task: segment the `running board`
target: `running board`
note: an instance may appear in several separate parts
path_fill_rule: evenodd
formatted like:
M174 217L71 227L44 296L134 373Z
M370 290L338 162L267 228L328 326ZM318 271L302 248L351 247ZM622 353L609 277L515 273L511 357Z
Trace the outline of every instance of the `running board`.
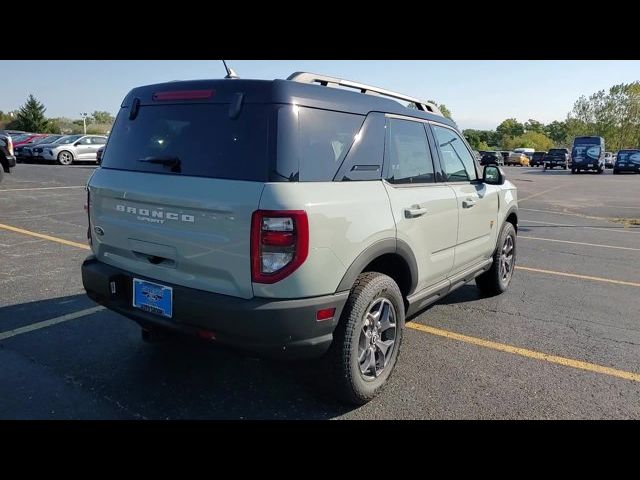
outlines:
M468 283L474 279L479 275L490 269L494 258L489 258L456 274L449 278L434 285L406 297L409 304L406 314L407 317L416 313L431 304L434 303L458 288Z

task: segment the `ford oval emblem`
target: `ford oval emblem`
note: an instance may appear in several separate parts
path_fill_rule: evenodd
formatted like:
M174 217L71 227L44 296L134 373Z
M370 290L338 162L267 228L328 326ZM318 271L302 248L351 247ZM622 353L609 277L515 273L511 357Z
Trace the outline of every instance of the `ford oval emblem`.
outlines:
M104 231L101 226L96 226L95 225L94 230L96 234L101 236L104 235Z

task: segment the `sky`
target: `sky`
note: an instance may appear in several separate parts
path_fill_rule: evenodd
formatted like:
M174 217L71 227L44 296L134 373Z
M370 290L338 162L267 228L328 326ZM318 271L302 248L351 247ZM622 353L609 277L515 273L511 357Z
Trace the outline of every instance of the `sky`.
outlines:
M307 71L339 77L396 91L418 98L446 104L460 128L494 129L505 118L515 118L522 122L532 118L545 123L564 119L580 95L588 95L616 84L640 80L640 61L631 60L619 61L550 61L418 60L414 61L310 60L225 60L243 78L273 79L285 78L295 71ZM106 111L115 114L128 90L136 86L174 80L221 78L226 73L220 60L187 61L179 60L150 61L120 60L76 61L50 60L45 61L23 60L19 61L0 61L0 110L5 112L20 108L30 93L45 104L47 116L79 118L81 112Z

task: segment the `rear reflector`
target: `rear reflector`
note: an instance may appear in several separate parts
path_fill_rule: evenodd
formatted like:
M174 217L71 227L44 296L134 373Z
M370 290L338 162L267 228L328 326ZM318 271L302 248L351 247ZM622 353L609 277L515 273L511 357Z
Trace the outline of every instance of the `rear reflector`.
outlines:
M316 319L318 321L328 320L333 318L335 314L335 308L329 308L325 309L317 310Z
M197 336L202 339L209 340L215 340L216 338L215 333L207 330L199 329L197 331Z
M183 100L202 99L206 99L210 98L214 95L215 91L210 89L211 90L199 90L177 91L173 91L157 92L153 93L152 98L155 101Z

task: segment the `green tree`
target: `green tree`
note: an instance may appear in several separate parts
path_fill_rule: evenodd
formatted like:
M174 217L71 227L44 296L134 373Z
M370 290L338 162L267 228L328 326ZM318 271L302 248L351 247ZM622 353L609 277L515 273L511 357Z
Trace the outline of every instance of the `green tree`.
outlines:
M30 94L25 104L19 109L15 123L18 129L24 130L30 132L45 132L48 127L48 122L44 114L46 110L45 106L40 102L31 94Z
M567 146L568 142L568 130L566 122L558 121L554 121L549 124L545 126L544 133L558 146Z
M527 132L535 132L544 133L545 125L542 123L534 119L529 119L528 121L524 123L524 130Z
M519 136L506 138L504 145L505 149L510 150L523 147L526 148L533 148L540 151L547 151L554 146L554 142L543 133L531 131L533 132L527 132Z
M92 123L99 124L112 124L115 119L109 112L105 111L94 111L91 116Z
M513 118L510 118L505 120L496 128L496 132L501 139L506 136L509 137L516 137L520 135L524 134L524 125Z
M438 104L436 101L432 100L427 100L431 103L432 103L438 107L441 112L445 117L450 119L453 120L453 118L451 112L446 106L445 104Z

